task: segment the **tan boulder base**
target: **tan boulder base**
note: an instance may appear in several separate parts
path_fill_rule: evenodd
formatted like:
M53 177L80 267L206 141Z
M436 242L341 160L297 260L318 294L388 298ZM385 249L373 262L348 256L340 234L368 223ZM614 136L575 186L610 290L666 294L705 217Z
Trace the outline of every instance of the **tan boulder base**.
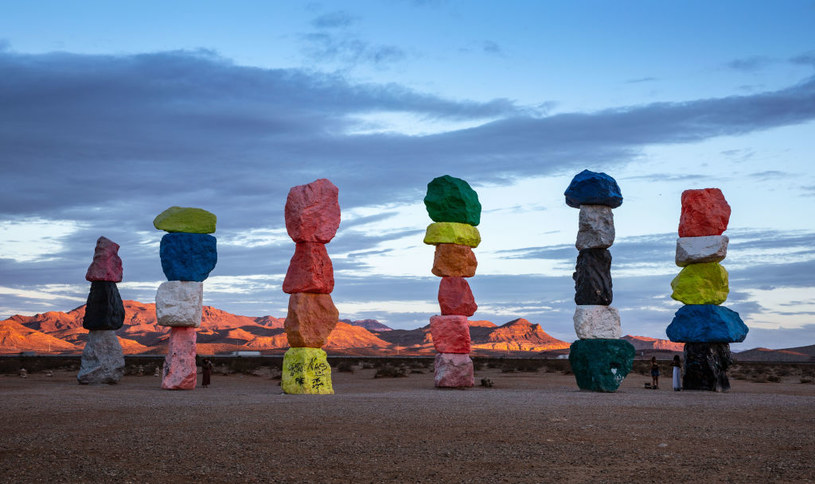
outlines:
M288 312L284 325L290 347L321 348L325 343L328 336L337 324L339 317L339 313L329 294L301 293L290 294Z
M434 261L432 269L433 274L440 277L471 277L475 275L477 265L477 261L475 255L469 246L456 244L438 244L435 250Z

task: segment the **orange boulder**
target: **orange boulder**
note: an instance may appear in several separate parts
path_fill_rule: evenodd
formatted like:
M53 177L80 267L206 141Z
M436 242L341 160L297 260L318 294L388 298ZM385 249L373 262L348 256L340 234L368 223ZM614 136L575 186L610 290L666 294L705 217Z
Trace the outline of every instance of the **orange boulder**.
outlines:
M432 273L440 277L471 277L475 275L477 264L476 258L471 248L465 245L451 244L439 244L436 246Z
M327 338L338 322L339 314L329 294L301 293L290 294L287 316L284 325L290 347L300 347L321 348L325 343Z

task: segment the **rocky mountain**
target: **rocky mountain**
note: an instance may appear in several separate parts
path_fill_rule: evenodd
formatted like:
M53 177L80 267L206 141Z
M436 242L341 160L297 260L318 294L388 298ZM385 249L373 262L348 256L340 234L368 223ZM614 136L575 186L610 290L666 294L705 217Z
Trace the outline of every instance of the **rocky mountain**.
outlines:
M632 344L637 351L648 350L655 350L666 351L683 352L684 348L684 343L675 343L668 340L647 337L626 335L621 338Z
M354 321L347 319L341 319L340 322L341 322L355 326L361 327L370 331L375 332L390 331L393 329L382 323L374 319L358 320Z

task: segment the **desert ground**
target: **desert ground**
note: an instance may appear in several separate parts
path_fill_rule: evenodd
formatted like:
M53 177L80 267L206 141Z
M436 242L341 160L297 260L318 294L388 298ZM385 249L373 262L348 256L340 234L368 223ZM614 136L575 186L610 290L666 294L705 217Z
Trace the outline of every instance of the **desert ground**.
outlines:
M432 369L416 369L403 378L373 378L377 370L356 368L351 372L334 371L335 396L283 395L272 369L252 375L214 375L212 386L191 391L161 391L158 377L128 375L117 385L79 386L73 371L59 370L51 376L38 372L24 379L14 375L0 375L0 482L10 482L651 482L815 482L815 385L789 377L777 383L759 383L733 379L730 393L672 391L666 379L659 390L644 389L645 376L631 373L616 394L603 394L578 391L571 375L550 371L506 373L491 367L476 372L476 386L482 377L490 379L495 386L458 390L434 390Z

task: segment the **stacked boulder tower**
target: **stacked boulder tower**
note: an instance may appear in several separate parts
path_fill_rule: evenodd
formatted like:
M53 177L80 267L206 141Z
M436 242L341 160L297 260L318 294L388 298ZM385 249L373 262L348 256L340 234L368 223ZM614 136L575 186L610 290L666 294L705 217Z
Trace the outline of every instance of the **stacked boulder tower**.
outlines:
M122 262L118 254L119 245L104 237L99 237L96 244L93 261L87 271L85 278L92 283L86 306L82 326L90 332L82 354L80 369L76 378L80 384L117 383L123 375L125 365L122 348L115 331L123 326L125 315L123 303L118 290L117 283L122 281Z
M469 356L471 345L468 317L473 315L477 308L471 289L466 279L475 275L477 261L472 249L478 246L481 239L476 226L480 224L481 206L477 194L465 180L445 175L432 180L428 185L424 202L429 215L434 222L427 227L424 243L436 246L432 273L441 278L438 294L441 314L430 317L431 335L436 352L434 378L436 388L459 388L472 387L474 382L473 363Z
M634 347L628 342L621 339L621 327L619 311L612 307L611 252L607 249L614 243L615 233L612 209L621 206L623 199L618 184L613 178L605 174L584 170L573 178L565 193L567 206L580 209L578 234L575 246L579 252L574 273L576 310L573 318L575 330L579 339L570 346L569 360L579 389L601 392L614 392L631 370L635 353Z
M215 232L217 219L215 215L203 209L173 206L157 216L153 222L155 228L169 232L162 237L160 245L160 258L163 271L168 280L159 286L156 296L156 310L157 324L170 327L168 348L164 363L161 388L171 390L193 390L197 381L196 353L197 328L201 325L203 296L203 283L217 263L217 249L216 238L210 234Z
M339 313L330 295L334 287L333 266L325 245L332 240L339 227L341 215L338 197L338 188L326 179L319 179L306 185L291 187L285 206L285 222L287 231L296 246L282 286L283 291L289 295L288 311L284 326L290 348L284 355L281 387L286 394L334 394L331 372L323 346L339 319Z
M671 341L685 343L683 388L690 390L726 391L730 388L726 372L732 360L729 346L729 342L740 342L745 339L748 329L736 312L720 305L725 302L729 293L729 280L727 271L719 264L726 256L729 239L722 233L727 229L731 210L720 189L716 188L685 190L681 197L681 213L676 250L675 262L683 270L671 281L672 298L685 304L676 313L666 332Z

